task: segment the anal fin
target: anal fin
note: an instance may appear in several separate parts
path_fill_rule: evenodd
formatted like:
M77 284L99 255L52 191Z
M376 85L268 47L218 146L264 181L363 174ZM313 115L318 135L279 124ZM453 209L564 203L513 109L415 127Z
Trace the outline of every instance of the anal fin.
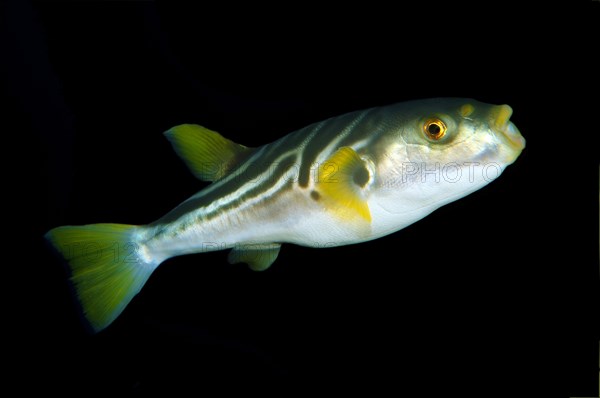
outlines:
M266 244L247 244L236 247L229 253L228 260L230 264L244 263L248 264L249 268L255 271L263 271L269 268L276 259L279 253L282 244L272 243L268 243Z

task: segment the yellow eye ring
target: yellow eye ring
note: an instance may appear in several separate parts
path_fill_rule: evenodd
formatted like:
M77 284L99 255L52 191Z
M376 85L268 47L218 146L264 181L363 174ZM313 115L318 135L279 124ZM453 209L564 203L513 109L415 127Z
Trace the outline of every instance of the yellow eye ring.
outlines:
M446 124L441 120L437 118L429 118L424 124L423 128L425 133L430 139L437 140L441 139L445 134L447 130Z

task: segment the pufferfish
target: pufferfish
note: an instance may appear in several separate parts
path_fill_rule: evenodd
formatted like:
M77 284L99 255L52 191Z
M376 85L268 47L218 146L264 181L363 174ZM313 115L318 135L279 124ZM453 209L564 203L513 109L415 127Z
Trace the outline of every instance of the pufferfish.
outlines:
M263 271L271 266L284 243L315 247L332 247L369 241L395 232L424 217L440 207L478 190L499 176L505 168L516 160L525 146L525 141L516 126L509 120L513 110L507 105L491 105L469 99L439 98L413 101L348 113L310 125L260 147L252 148L234 142L207 128L190 124L179 125L165 132L167 139L195 176L211 183L158 220L147 225L101 224L58 227L49 231L46 237L68 264L73 286L85 317L94 331L99 331L111 324L143 286L153 271L165 260L180 255L229 249L229 263L247 263L252 270Z

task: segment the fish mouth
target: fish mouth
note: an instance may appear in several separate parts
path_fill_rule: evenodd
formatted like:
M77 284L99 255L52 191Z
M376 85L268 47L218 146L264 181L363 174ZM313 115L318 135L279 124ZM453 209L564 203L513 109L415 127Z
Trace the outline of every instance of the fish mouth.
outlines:
M491 117L491 124L495 132L499 133L498 137L515 152L515 159L525 147L526 141L516 126L509 120L513 112L512 108L507 105L499 105L492 108Z

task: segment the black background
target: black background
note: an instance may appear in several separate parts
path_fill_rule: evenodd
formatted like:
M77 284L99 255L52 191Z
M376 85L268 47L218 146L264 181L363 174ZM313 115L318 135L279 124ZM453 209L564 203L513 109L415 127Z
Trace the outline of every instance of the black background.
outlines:
M550 392L557 396L597 396L598 168L598 61L598 2L543 5L533 13L504 2L476 8L427 4L420 9L399 5L398 9L347 5L333 12L292 3L262 9L226 3L218 10L207 7L176 7L154 2L33 3L3 2L2 84L10 99L2 109L6 232L17 239L5 246L6 338L8 377L25 391L36 388L83 393L181 391L207 394L210 389L256 391L275 390L284 396L299 390L367 391L473 393L496 391L509 394ZM359 245L322 250L285 245L271 270L255 274L242 265L228 265L225 251L177 258L166 261L114 324L102 333L89 336L81 325L61 265L44 244L42 235L53 226L102 222L141 224L153 221L204 186L188 172L161 133L180 123L200 123L248 146L259 146L315 121L353 110L407 100L443 96L472 97L484 102L512 105L514 121L528 141L526 150L498 181L391 236Z

